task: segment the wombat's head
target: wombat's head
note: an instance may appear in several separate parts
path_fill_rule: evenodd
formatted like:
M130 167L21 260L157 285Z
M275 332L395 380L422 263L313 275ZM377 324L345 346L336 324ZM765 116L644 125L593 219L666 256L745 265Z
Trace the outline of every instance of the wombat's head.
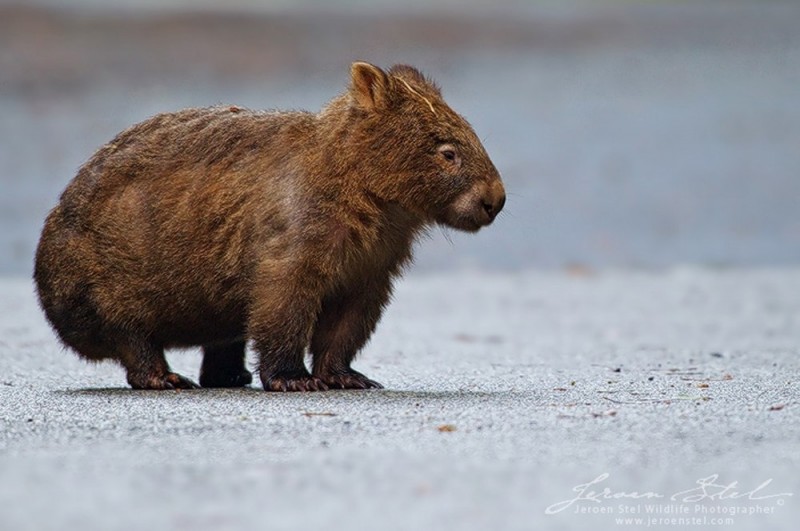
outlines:
M503 207L505 200L505 191L499 174L469 123L445 103L438 88L413 67L398 64L386 72L371 64L358 62L351 67L350 107L351 133L366 172L368 190L383 200L399 203L404 208L421 216L424 220L471 232L491 223Z

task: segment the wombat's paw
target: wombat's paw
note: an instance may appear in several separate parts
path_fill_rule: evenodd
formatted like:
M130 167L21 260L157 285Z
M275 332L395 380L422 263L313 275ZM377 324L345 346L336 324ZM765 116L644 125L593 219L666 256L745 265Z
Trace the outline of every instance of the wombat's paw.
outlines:
M348 371L321 375L320 379L332 389L358 389L362 390L371 389L381 389L384 387L379 383L354 370L350 369Z
M266 378L262 378L264 390L268 391L291 392L319 391L324 391L328 390L328 386L320 379L311 375L305 371L294 371L290 372L280 372Z
M234 374L218 373L201 373L200 378L200 385L205 388L228 388L243 387L252 383L252 375L248 370L243 370Z
M191 380L179 374L170 372L162 375L147 375L142 378L129 377L129 383L135 389L161 390L180 389L199 389L200 387Z

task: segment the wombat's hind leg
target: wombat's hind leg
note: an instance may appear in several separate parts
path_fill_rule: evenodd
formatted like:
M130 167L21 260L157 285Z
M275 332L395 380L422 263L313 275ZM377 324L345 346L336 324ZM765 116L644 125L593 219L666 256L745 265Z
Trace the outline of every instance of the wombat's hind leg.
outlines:
M196 389L200 387L189 379L181 375L171 371L164 356L163 348L141 342L134 342L120 348L120 361L127 371L127 382L135 389L165 390L170 389Z
M207 388L220 388L243 387L252 383L252 374L245 368L245 341L236 341L230 343L207 345L203 347L203 360L200 372L200 386Z

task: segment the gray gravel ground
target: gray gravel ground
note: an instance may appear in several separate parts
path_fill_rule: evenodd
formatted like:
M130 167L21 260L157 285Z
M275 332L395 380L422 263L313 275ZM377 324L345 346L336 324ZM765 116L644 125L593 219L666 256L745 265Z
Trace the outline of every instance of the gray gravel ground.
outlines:
M643 511L628 517L685 518L650 528L796 529L800 511L798 392L800 339L800 269L731 271L678 269L662 273L582 271L496 275L473 273L411 277L398 287L396 299L357 366L387 386L383 391L269 395L256 388L230 391L135 392L126 388L122 370L110 364L88 365L61 350L39 311L27 280L0 279L0 526L1 530L244 529L593 529L644 528L647 523L616 523L622 512ZM571 489L608 473L592 490L609 489L599 501L578 501L554 515L545 509L578 495ZM195 351L171 354L173 367L196 378L200 355ZM706 487L703 501L690 501L699 491L670 497L716 474L718 486L739 482L734 488ZM609 511L613 514L576 514L576 510ZM731 516L730 511L744 509L760 513ZM728 500L734 490L744 497Z

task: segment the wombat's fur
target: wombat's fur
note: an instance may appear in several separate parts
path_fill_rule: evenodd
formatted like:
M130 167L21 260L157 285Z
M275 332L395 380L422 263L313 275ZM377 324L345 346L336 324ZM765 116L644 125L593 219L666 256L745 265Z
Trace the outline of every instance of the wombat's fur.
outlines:
M164 357L164 348L203 345L204 355L199 383L205 387L246 386L253 379L245 367L245 341L252 340L259 357L258 371L265 390L288 391L381 387L349 367L352 360L371 335L390 296L392 281L410 259L413 240L427 225L436 223L472 232L492 222L506 200L500 177L470 125L443 102L439 89L412 67L399 65L386 72L368 63L353 63L350 88L317 114L302 112L255 112L235 107L193 109L158 115L125 131L100 149L79 171L46 221L36 255L35 278L43 310L64 343L89 360L115 359L127 369L127 380L135 389L196 388L192 381L171 371ZM311 374L303 364L307 348L314 358Z

